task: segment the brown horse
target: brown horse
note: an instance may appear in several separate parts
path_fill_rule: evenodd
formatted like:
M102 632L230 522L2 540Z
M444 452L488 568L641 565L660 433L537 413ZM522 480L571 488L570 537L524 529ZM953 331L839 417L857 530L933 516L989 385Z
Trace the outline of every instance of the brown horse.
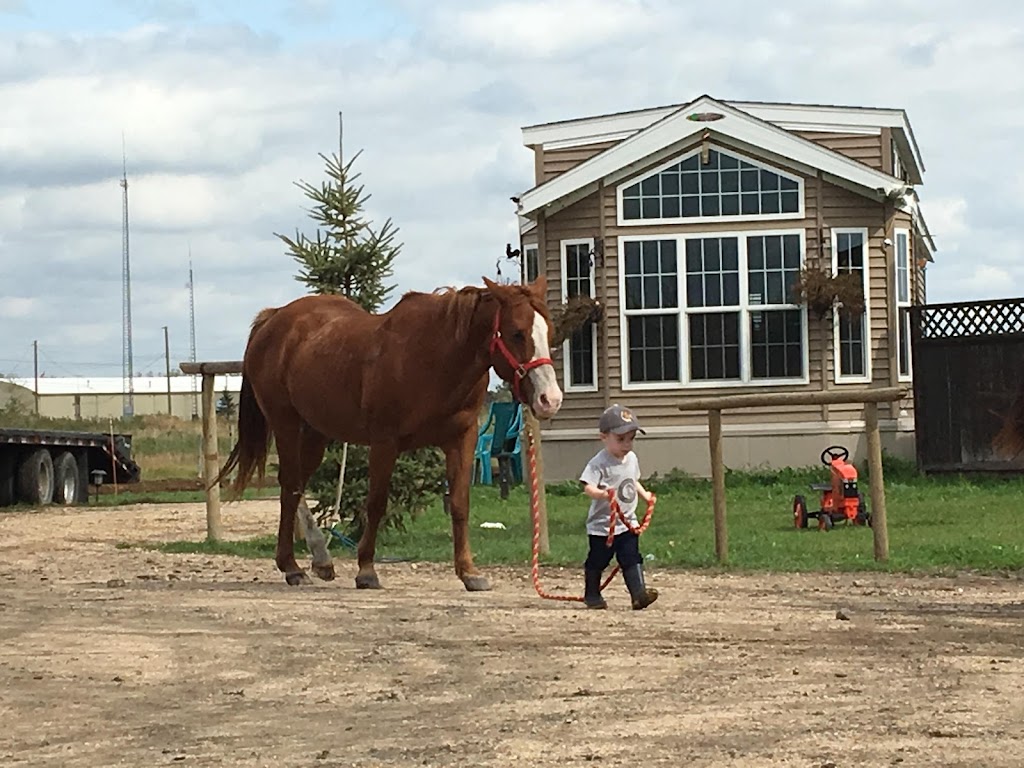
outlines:
M309 479L321 462L329 439L369 445L370 482L365 530L358 545L357 588L381 588L374 566L377 530L386 508L392 471L401 451L437 445L445 454L450 500L455 571L468 591L487 590L490 584L474 565L468 537L469 493L479 414L487 389L490 367L513 386L513 392L543 420L558 412L562 398L550 356L551 320L545 303L546 281L543 277L528 286L496 284L484 278L486 288L443 289L430 294L408 292L388 313L371 314L344 297L329 295L306 296L280 308L263 310L255 317L245 353L239 405L238 439L219 477L238 469L233 488L238 495L257 472L262 477L271 438L275 439L279 461L280 517L275 562L289 584L305 584L309 579L295 561L293 541L296 512L304 515L315 575L327 581L335 577L332 559L302 497Z

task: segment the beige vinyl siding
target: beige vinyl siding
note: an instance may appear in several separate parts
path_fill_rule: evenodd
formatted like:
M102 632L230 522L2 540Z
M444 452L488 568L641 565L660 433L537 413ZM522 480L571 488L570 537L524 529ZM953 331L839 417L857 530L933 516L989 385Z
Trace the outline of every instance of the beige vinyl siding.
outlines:
M794 134L830 149L879 171L890 172L883 165L883 147L882 136L878 134L869 135L863 134L831 133L812 131L796 131Z
M554 150L549 149L542 151L538 177L535 183L540 184L549 180L586 161L618 143L614 141L610 141Z

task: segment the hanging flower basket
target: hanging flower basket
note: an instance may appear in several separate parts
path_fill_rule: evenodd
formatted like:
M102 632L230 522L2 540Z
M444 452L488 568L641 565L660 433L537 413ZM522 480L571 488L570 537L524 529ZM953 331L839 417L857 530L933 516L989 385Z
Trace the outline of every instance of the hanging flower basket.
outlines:
M574 333L589 324L599 322L603 317L603 310L599 302L588 296L579 295L571 297L563 304L552 311L552 320L554 327L553 346L559 346Z
M833 275L817 267L807 266L802 269L793 290L797 301L806 304L811 312L819 319L829 316L834 307L842 314L849 316L858 316L864 312L864 296L862 282L860 275L852 273Z

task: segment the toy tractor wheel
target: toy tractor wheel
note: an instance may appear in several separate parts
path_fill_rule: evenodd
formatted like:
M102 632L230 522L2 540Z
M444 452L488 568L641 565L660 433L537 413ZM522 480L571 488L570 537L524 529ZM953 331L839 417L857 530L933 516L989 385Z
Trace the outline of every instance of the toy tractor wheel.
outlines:
M866 505L862 494L858 492L858 511L854 522L858 525L862 525L871 526L871 516L867 511Z
M808 518L807 507L805 499L801 494L794 497L793 508L793 515L794 525L797 529L808 528Z
M819 513L818 520L818 524L819 530L829 531L833 528L834 524L830 513L824 510Z

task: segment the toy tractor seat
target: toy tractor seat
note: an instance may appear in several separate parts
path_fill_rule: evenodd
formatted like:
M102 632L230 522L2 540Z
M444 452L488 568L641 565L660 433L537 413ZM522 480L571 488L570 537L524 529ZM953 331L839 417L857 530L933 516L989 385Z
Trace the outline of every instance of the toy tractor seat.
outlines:
M810 519L818 519L818 530L831 530L837 522L845 522L857 525L871 525L871 517L867 510L862 494L858 488L858 474L855 465L847 462L849 455L848 449L842 446L830 446L821 453L821 462L830 468L831 483L813 483L810 488L821 493L819 508L814 511L809 511L805 497L801 495L795 496L793 504L793 514L794 526L799 529L808 527Z

